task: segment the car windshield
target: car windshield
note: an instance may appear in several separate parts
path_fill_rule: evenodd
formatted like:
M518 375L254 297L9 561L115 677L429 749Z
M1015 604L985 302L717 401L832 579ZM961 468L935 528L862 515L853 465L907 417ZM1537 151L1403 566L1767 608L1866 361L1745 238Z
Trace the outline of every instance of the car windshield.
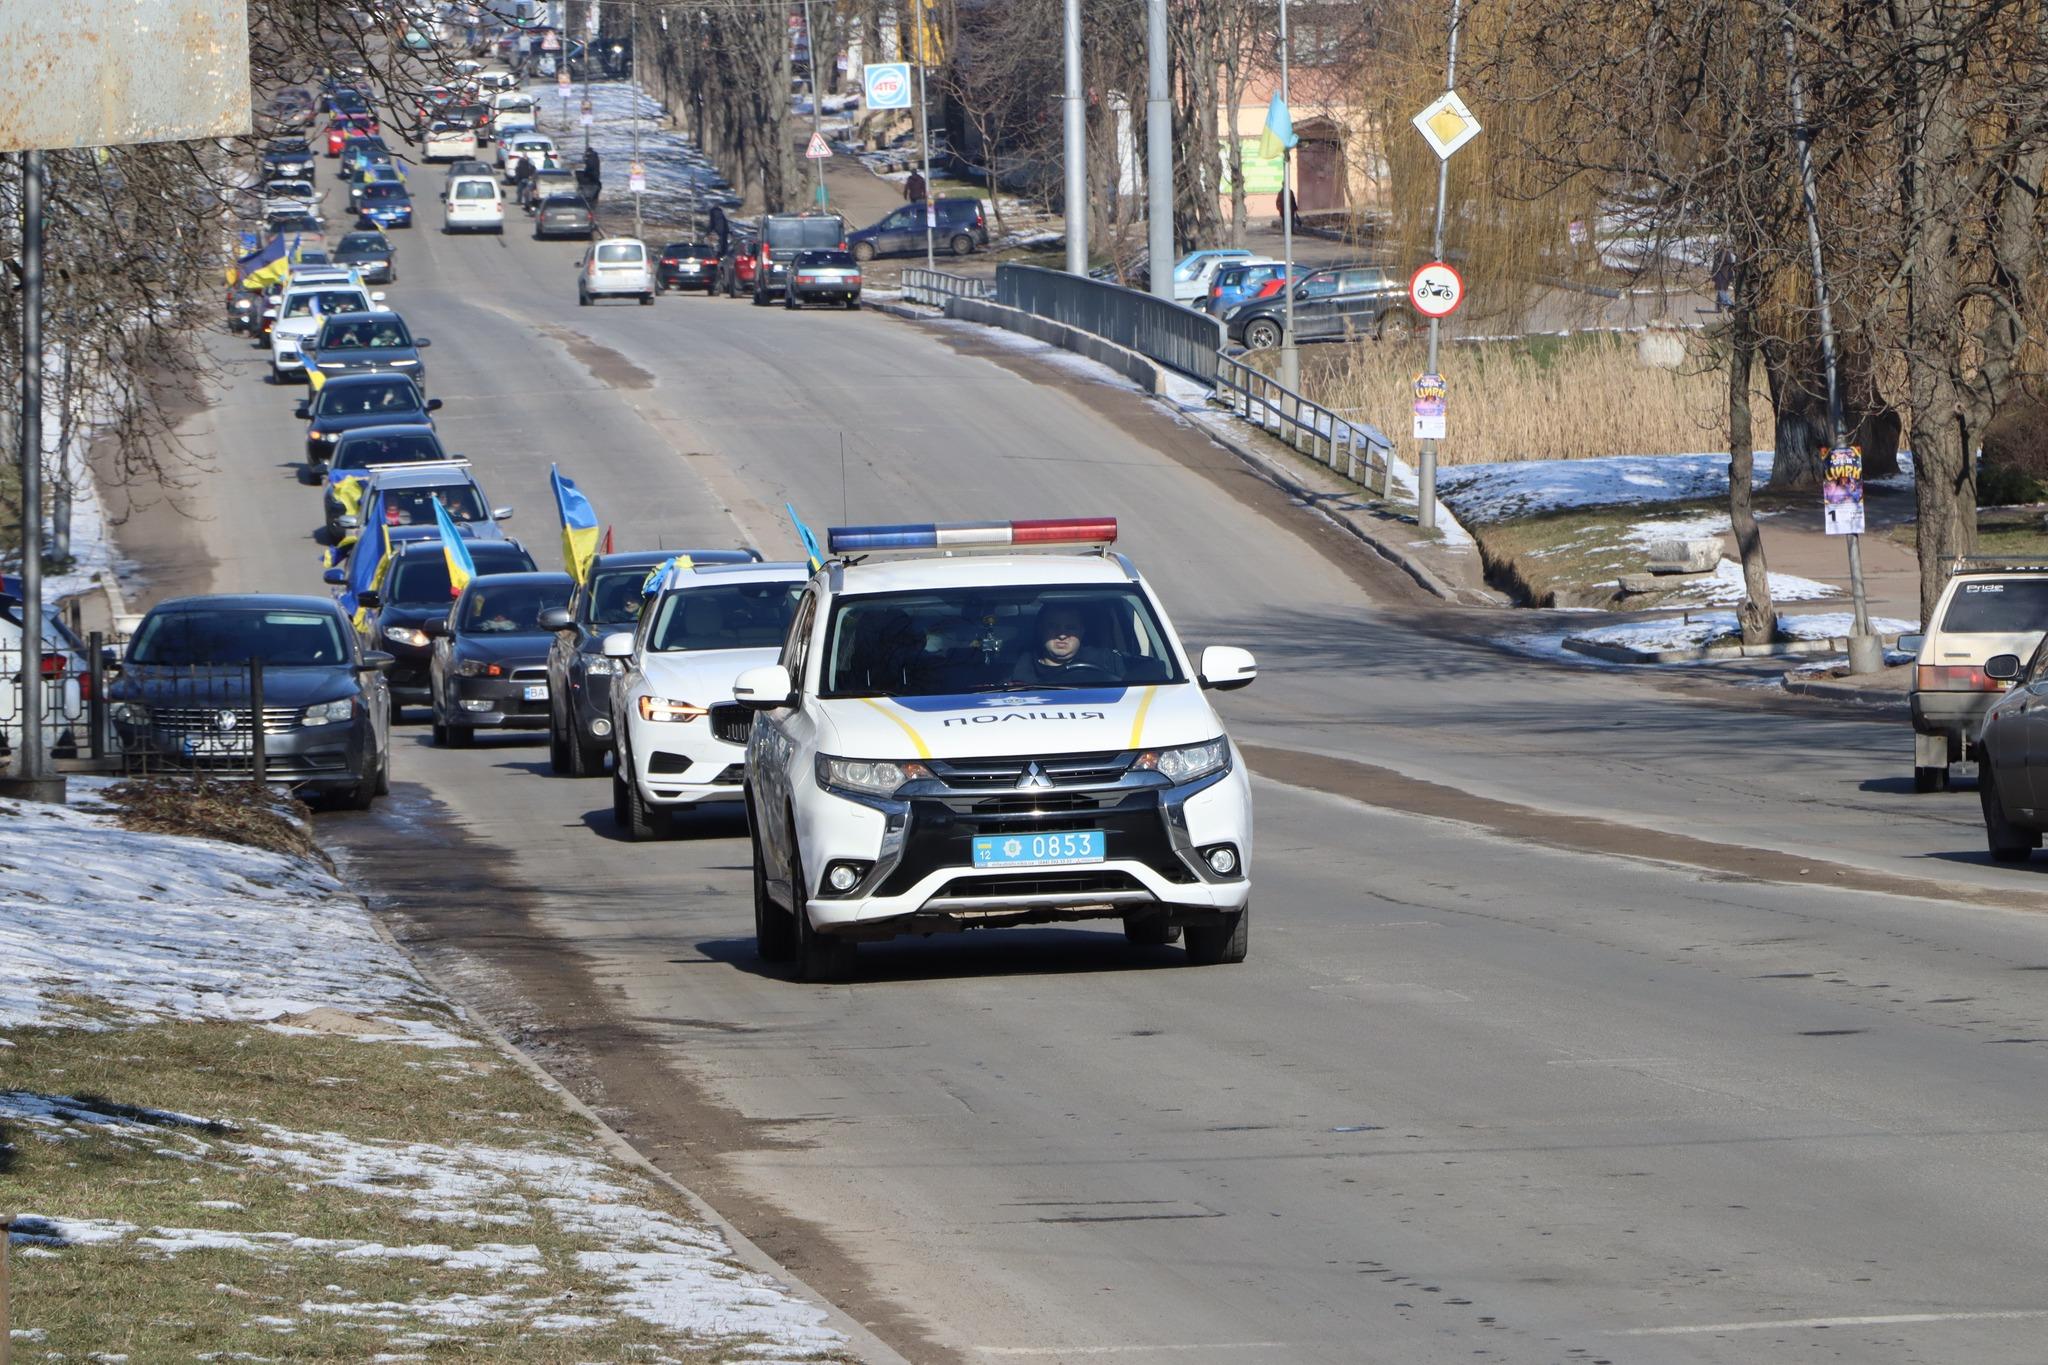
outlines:
M644 259L644 248L638 241L629 243L603 243L596 249L596 258L598 262L606 264L638 263Z
M395 526L436 524L434 507L437 502L446 510L451 520L460 523L488 520L488 512L476 487L467 483L431 487L391 489L384 490L384 517L388 525Z
M845 598L836 603L827 639L822 691L827 696L916 696L1173 683L1183 680L1158 618L1143 594L1131 587L1050 585L997 588L974 586Z
M372 184L366 187L362 196L364 200L398 200L406 197L406 189L398 183L381 182Z
M558 582L515 582L471 588L457 629L464 633L496 633L531 632L539 630L538 617L547 610L566 606L572 584L565 579Z
M648 577L648 567L643 566L608 571L598 574L590 587L591 601L590 620L593 625L629 625L638 621L646 601L642 591Z
M337 249L339 253L346 254L356 253L387 254L390 250L390 242L379 234L371 233L349 233L342 238Z
M814 251L802 253L797 259L796 263L799 268L855 268L855 263L850 253L836 251Z
M1977 581L1967 580L1959 584L1942 619L1941 630L1945 633L2018 633L2048 629L2048 576Z
M649 636L648 650L655 652L777 647L781 644L804 584L788 582L758 582L693 586L667 593L659 600Z
M254 658L273 666L340 664L350 659L337 618L330 612L291 610L180 610L153 614L142 624L127 657L132 664L167 666L240 665Z
M412 380L401 377L343 384L330 381L323 387L312 410L315 418L357 416L380 413L415 414L420 408L419 398Z
M766 227L768 245L774 250L803 250L836 249L845 236L844 220L834 216L799 218L769 218Z
M290 318L313 316L316 311L321 314L361 311L367 311L368 301L360 291L346 290L310 291L293 295L286 301L283 316Z
M446 556L437 549L432 551L410 554L397 562L391 574L391 584L385 591L385 601L405 606L444 606L457 594L452 585ZM493 546L471 543L469 550L478 575L530 571L535 567L524 552L512 546Z
M424 428L419 431L352 437L344 440L333 459L332 466L335 470L361 469L380 464L409 463L446 459L435 433Z

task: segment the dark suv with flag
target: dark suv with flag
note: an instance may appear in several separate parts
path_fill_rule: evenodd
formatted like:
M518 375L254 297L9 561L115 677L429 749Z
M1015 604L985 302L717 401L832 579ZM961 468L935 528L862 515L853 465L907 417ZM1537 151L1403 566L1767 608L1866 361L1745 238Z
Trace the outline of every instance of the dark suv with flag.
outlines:
M427 621L445 618L454 599L446 552L438 536L396 542L379 587L358 595L364 614L359 629L364 648L387 651L394 659L386 674L393 708L429 705L432 640L423 627ZM534 559L517 540L466 541L469 554L479 575L527 572L537 569Z

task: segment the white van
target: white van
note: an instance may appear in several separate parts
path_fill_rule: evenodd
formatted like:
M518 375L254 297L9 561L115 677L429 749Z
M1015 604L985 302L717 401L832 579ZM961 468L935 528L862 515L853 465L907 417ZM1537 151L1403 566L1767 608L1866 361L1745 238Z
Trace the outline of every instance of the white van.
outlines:
M653 305L655 286L650 255L644 242L630 237L611 237L594 243L586 250L579 265L578 305L587 306L598 297L636 296L643 305Z
M444 231L487 231L503 234L505 216L503 194L493 176L472 174L452 177L443 192L444 214Z
M501 140L513 132L533 132L537 126L537 102L534 96L525 92L513 90L500 90L492 100L494 111L492 122L494 135Z

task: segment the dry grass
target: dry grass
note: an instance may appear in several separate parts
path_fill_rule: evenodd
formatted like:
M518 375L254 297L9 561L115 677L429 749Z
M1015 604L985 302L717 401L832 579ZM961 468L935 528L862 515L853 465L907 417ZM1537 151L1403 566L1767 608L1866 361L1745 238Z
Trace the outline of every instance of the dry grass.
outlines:
M109 787L104 798L116 807L116 819L123 827L138 832L211 839L314 860L332 867L311 837L310 812L302 803L271 791L259 793L254 784L163 778L126 781Z
M1591 333L1571 337L1537 336L1510 341L1454 344L1444 351L1439 365L1449 384L1448 437L1440 449L1440 461L1453 464L1703 452L1726 449L1726 381L1697 337L1690 337L1687 363L1677 370L1649 367L1638 360L1636 337ZM1420 452L1409 425L1414 379L1426 369L1426 344L1419 340L1401 344L1372 342L1308 346L1301 350L1305 396L1347 415L1376 423L1391 437L1398 453L1412 463ZM1771 413L1760 367L1752 400L1751 449L1768 448L1772 444ZM1259 361L1269 371L1278 362L1275 356Z

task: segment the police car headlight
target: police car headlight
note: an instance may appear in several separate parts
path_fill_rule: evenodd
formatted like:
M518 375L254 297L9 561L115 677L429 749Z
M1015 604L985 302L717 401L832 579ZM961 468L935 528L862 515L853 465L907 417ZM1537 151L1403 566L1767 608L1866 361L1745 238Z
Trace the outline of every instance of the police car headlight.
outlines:
M1202 743L1142 753L1133 766L1137 769L1157 771L1175 785L1187 783L1229 767L1229 747L1226 738L1220 737Z
M817 759L817 779L821 787L874 796L890 796L907 783L930 778L932 773L922 764L912 761L904 762L844 759L821 755Z
M637 699L638 710L643 719L652 722L691 722L708 714L706 708L684 701L644 695Z
M300 723L305 726L318 726L348 721L351 717L354 703L350 698L307 706L301 713Z

